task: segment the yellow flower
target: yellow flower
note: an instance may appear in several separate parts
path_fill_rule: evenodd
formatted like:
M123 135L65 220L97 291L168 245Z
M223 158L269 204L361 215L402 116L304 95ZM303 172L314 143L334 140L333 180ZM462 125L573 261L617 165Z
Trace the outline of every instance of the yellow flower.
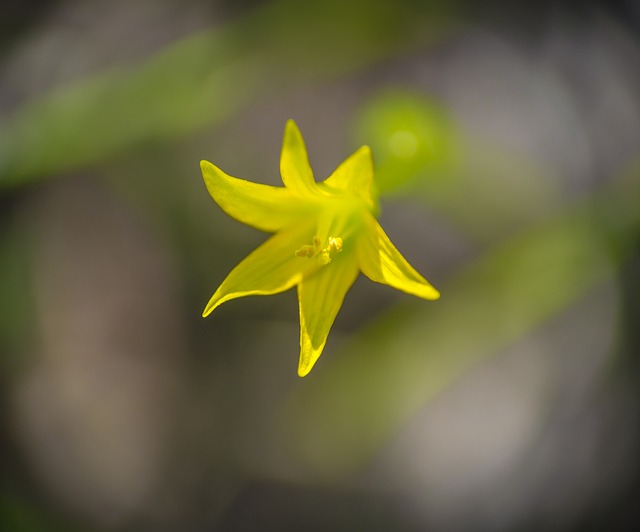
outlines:
M347 159L323 182L315 183L302 136L294 121L290 120L286 124L280 163L280 170L284 187L274 187L231 177L209 162L201 160L201 169L209 193L226 213L241 222L273 235L232 270L211 298L203 312L203 318L224 302L244 296L276 294L297 285L300 320L300 353L298 373L301 377L307 375L321 354L329 332L347 292L361 271L372 280L425 299L437 299L440 293L413 269L393 245L376 220L377 203L374 197L373 166L370 148L364 145Z

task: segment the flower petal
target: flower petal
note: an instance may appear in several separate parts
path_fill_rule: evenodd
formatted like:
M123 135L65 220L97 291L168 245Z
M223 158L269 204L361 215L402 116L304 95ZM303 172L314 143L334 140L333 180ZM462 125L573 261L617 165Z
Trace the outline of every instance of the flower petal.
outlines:
M319 269L317 273L303 280L298 286L298 293L300 316L300 341L301 349L299 363L298 374L302 377L308 374L320 356L325 345L329 331L343 302L346 293L355 280L358 274L357 262L353 253L345 256L338 256L327 265Z
M317 267L315 261L307 261L295 255L295 251L306 242L311 241L312 235L311 229L307 226L301 224L275 234L250 254L232 270L213 295L203 312L203 317L207 316L216 308L224 302L237 298L252 295L269 295L282 292L298 284L311 267Z
M365 230L359 241L357 250L359 267L364 274L374 282L382 283L407 293L426 299L434 300L440 297L439 292L411 266L395 247L373 216L367 215Z
M365 201L372 209L375 208L376 202L374 198L374 175L373 162L371 150L368 146L362 146L342 163L338 167L323 183L331 187L351 192Z
M317 193L317 186L310 166L306 149L303 138L296 124L293 120L288 120L285 129L280 162L280 171L283 182L288 189L299 195L305 195Z
M205 183L210 194L219 206L230 216L245 224L267 232L274 232L294 222L296 218L294 207L293 196L290 191L283 187L276 187L255 183L229 176L210 162L202 160L200 164Z

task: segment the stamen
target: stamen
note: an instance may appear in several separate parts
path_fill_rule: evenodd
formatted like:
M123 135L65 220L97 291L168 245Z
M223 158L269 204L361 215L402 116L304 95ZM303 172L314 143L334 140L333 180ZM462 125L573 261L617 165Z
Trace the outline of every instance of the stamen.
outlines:
M321 266L325 266L331 262L332 256L336 253L341 252L343 248L343 240L339 237L329 237L327 241L328 245L324 248L322 248L322 241L318 236L314 236L312 241L314 245L304 245L295 251L295 255L299 257L305 257L310 258L315 256L318 262Z
M317 257L318 262L321 266L325 266L331 262L331 257L328 250L324 249Z
M337 252L341 252L343 248L343 240L339 237L333 238L335 237L330 237L329 240L329 249Z
M295 251L295 255L299 257L312 257L316 254L316 250L313 246L309 245L303 245L302 247Z

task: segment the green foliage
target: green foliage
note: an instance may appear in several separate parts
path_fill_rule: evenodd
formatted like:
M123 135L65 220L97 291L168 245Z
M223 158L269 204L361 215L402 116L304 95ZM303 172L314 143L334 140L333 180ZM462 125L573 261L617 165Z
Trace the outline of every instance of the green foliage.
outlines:
M556 209L559 204L558 180L533 164L527 157L521 157L478 136L461 130L444 104L434 101L424 94L406 89L396 88L380 91L364 104L354 118L354 130L355 144L370 144L375 155L376 180L382 194L389 196L410 196L442 215L466 234L480 240L494 239L505 231L525 226Z
M398 88L394 90L388 89L376 94L360 111L355 120L355 137L361 142L370 145L375 156L376 166L376 181L381 193L386 194L396 192L400 189L410 190L420 186L419 181L427 179L432 189L434 182L441 185L454 176L460 148L460 134L457 130L454 122L443 105L432 101L422 93Z
M176 273L183 291L166 311L186 331L184 345L161 329L133 333L154 335L150 345L176 345L170 377L188 390L171 411L156 415L183 418L199 428L178 426L169 445L194 470L231 479L238 485L258 473L312 481L322 477L334 480L364 467L417 411L471 369L569 309L615 275L637 245L640 228L640 174L638 166L579 201L567 205L562 180L548 171L546 161L533 159L463 127L444 101L437 101L422 87L390 83L386 66L399 53L420 51L460 26L447 17L451 3L407 0L302 2L281 0L268 2L227 24L189 36L135 65L121 65L45 93L17 108L0 125L0 191L21 216L4 212L0 240L0 292L3 297L0 343L3 382L16 383L38 353L42 322L32 296L48 283L48 265L38 262L37 237L47 217L32 216L44 181L75 174L103 180L88 201L114 200L104 216L124 215L145 227L140 235L117 234L134 246L167 247L150 255L179 263L160 265ZM248 119L245 110L271 113L270 104L301 94L311 106L331 83L343 84L368 98L344 118L350 127L352 149L365 144L372 146L377 184L385 205L406 197L435 220L443 234L450 230L476 257L470 262L460 261L453 272L441 272L441 301L431 304L403 300L351 335L339 349L330 343L324 364L304 381L295 377L297 312L294 294L221 309L219 321L201 322L200 312L209 292L262 236L240 229L210 202L196 166L205 149L227 154L224 164L239 164L256 171L246 179L277 178L277 163L267 168L255 126L262 118ZM19 498L3 498L0 521L13 529L37 529L46 519ZM112 309L92 304L93 319L109 330ZM105 349L119 350L131 332L125 327ZM59 269L73 262L73 236L60 259ZM223 486L214 512L218 512L235 488ZM375 64L382 65L374 77L365 72L366 90L358 73ZM98 433L109 430L98 413L92 418ZM99 286L104 272L97 268L86 276ZM236 141L249 131L256 143ZM46 366L56 367L56 348ZM136 257L117 257L126 266ZM64 304L48 306L64 314ZM367 318L348 316L356 325ZM210 452L211 465L200 466ZM134 405L127 415L140 416Z
M408 34L402 31L406 19L392 2L383 1L372 4L362 1L345 4L335 1L305 4L303 8L296 2L283 0L267 5L234 24L188 37L139 65L117 68L47 94L19 109L0 126L0 188L19 185L35 179L49 177L114 157L139 144L175 139L200 128L218 125L258 97L296 85L326 79L361 68L383 57L425 40L422 34ZM435 30L445 23L435 19L432 23Z

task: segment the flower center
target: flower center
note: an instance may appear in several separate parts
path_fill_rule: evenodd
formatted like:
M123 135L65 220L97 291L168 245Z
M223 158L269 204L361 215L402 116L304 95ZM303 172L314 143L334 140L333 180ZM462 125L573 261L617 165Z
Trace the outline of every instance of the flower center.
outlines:
M321 239L317 236L314 236L312 245L304 245L295 251L295 255L299 257L308 257L306 258L316 257L316 259L321 266L327 265L331 262L332 256L339 252L341 252L343 248L343 240L339 237L329 237L327 240L327 245L323 248Z

